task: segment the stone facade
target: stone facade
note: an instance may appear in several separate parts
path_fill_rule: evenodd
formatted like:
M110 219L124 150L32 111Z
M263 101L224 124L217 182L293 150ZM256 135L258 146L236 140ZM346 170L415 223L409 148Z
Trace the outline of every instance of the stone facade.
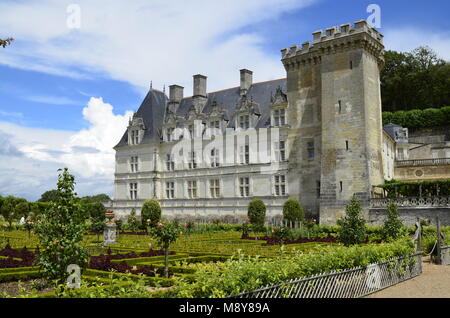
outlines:
M151 89L139 109L130 120L129 127L116 148L115 197L110 207L119 215L125 216L134 208L138 214L145 199L154 198L160 201L166 217L196 216L217 218L226 217L240 218L246 215L248 203L255 198L261 199L266 203L268 217L280 216L285 201L290 198L300 199L309 217L320 218L321 223L333 224L344 214L345 206L355 193L361 201L367 218L369 218L369 199L372 187L394 177L394 163L396 152L405 147L401 141L382 131L379 71L384 65L382 35L362 20L352 24L348 24L313 33L313 41L282 50L282 63L286 71L286 78L262 83L253 83L253 72L245 69L240 71L240 86L207 94L207 76L195 75L193 79L193 97L184 97L183 87L172 84L168 98L164 92ZM398 132L399 127L391 127L393 132Z

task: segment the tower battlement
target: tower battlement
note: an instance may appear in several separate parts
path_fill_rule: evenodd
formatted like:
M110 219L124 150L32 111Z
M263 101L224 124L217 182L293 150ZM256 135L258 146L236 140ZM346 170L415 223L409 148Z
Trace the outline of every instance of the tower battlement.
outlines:
M283 63L286 65L289 59L299 56L303 56L306 58L313 57L317 57L318 54L328 54L337 50L348 48L353 48L362 45L376 57L380 58L380 62L383 62L383 52L384 48L383 43L383 35L373 28L364 20L358 20L354 24L350 23L343 24L339 27L335 26L328 28L324 31L320 30L313 32L313 40L302 43L301 47L297 45L294 45L289 48L285 48L281 50Z

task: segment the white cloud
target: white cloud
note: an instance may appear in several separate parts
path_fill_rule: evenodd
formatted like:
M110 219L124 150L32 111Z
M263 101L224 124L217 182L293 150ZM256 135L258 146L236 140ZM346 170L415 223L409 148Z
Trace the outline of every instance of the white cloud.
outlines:
M88 195L105 192L111 195L114 175L114 152L113 148L121 138L128 124L128 119L133 113L129 110L123 115L114 115L113 106L104 102L102 98L91 98L87 105L83 110L83 117L89 124L89 128L81 131L69 131L29 128L5 122L0 122L0 165L0 193L21 196L37 200L42 193L55 187L57 169L66 167L77 176L77 190L80 194Z
M407 52L411 51L420 46L427 45L437 52L438 56L450 62L450 31L444 32L424 29L420 29L416 27L404 27L402 28L393 28L391 29L387 28L384 32L385 37L384 42L386 49Z
M81 10L81 30L69 30L66 25L67 14L66 10L71 1L42 0L23 3L5 2L0 4L0 28L3 33L17 38L12 47L0 51L0 60L9 65L68 75L82 76L83 70L90 75L97 72L147 88L152 79L155 87L161 88L163 84L177 83L186 87L190 93L192 74L203 73L210 78L208 85L211 90L234 86L238 83L240 67L255 70L255 80L268 80L285 76L278 50L270 54L263 52L261 45L265 40L254 34L238 32L242 28L259 22L278 18L281 14L310 5L317 0L239 0L217 1L203 0L181 1L152 0L118 1L104 0L94 1L78 0Z

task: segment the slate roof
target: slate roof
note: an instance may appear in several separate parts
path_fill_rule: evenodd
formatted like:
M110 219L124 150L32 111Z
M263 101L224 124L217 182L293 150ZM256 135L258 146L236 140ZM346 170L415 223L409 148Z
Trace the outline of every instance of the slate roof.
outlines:
M397 141L396 131L404 127L401 126L393 123L389 123L383 127L384 131L395 141Z
M135 115L136 116L143 118L144 124L146 128L143 139L141 143L146 144L160 141L160 134L164 118L165 106L168 99L166 95L162 92L154 89L149 91L141 105ZM128 135L126 130L120 141L114 148L128 145Z
M162 92L155 90L150 90L135 115L143 118L146 129L141 144L146 144L160 141L162 128L164 122L165 110L168 97ZM270 127L270 114L271 98L275 93L277 88L280 87L285 95L287 92L287 83L286 79L279 79L270 81L258 83L254 83L249 89L247 93L247 98L257 104L255 108L261 113L261 115L257 124L256 128ZM228 128L234 128L234 121L232 119L241 99L240 92L240 87L236 87L215 92L209 93L207 98L207 102L202 112L206 116L212 112L212 103L215 101L220 109L225 109L225 118L229 118ZM192 97L183 98L177 111L176 115L184 117L187 115L192 103ZM128 142L127 130L116 147L126 146Z

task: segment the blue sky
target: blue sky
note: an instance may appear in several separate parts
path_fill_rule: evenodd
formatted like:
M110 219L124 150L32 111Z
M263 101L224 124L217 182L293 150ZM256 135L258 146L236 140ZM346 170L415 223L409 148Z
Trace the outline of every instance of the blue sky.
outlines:
M105 192L113 196L114 153L111 149L123 133L130 111L136 111L153 80L153 88L162 89L164 85L179 84L185 86L185 95L191 95L193 74L201 73L208 76L208 90L212 91L238 85L240 68L253 69L256 82L284 77L284 71L280 59L280 49L312 39L311 33L316 30L368 18L367 7L374 2L381 7L381 31L385 36L386 49L408 51L420 45L429 45L443 58L450 60L450 2L445 0L437 1L287 0L207 1L201 0L188 2L155 0L151 1L137 0L132 4L121 1L53 0L37 1L1 1L0 6L0 38L11 36L16 39L9 48L0 48L0 194L22 196L32 200L38 199L41 193L54 187L57 167L69 166L78 178L78 191L83 195ZM67 28L68 4L77 3L81 11L80 29Z

